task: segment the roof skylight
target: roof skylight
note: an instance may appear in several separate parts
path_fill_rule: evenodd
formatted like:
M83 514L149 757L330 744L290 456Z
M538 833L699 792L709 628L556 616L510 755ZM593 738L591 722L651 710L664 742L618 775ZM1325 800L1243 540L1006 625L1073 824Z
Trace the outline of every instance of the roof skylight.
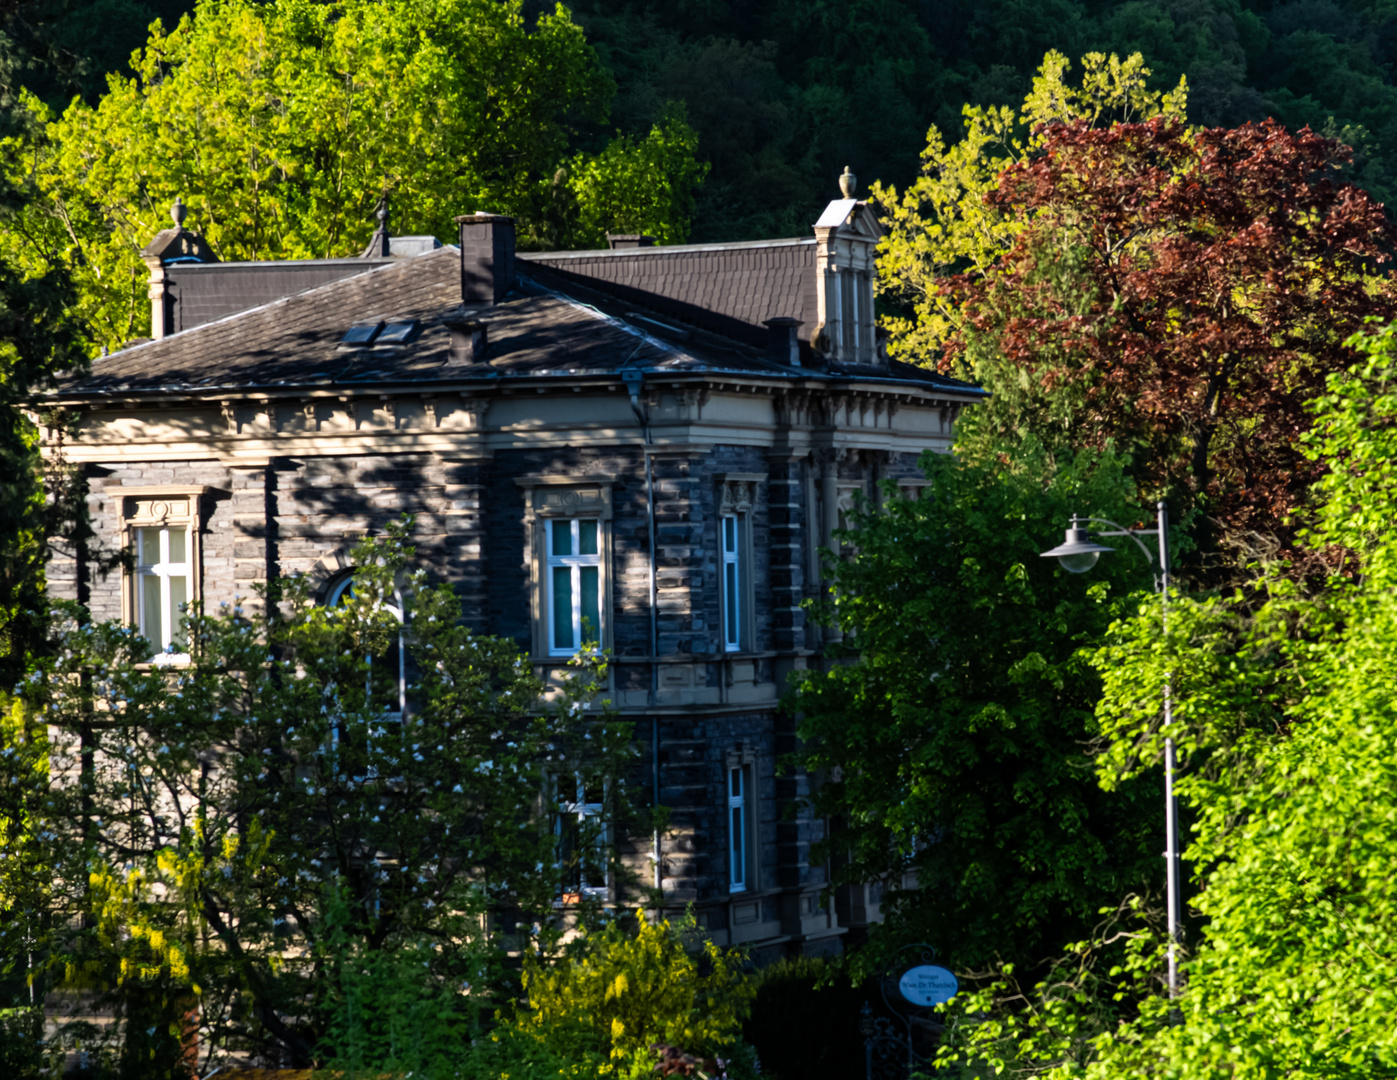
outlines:
M340 341L340 346L367 346L374 343L385 323L381 321L354 323Z
M401 344L406 343L416 336L419 324L417 320L404 320L388 322L374 340L374 345Z

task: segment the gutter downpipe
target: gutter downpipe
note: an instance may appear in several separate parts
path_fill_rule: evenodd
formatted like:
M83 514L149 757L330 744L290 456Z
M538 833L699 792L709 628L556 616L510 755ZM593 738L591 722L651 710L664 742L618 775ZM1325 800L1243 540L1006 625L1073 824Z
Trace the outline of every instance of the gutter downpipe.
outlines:
M630 404L642 428L646 452L645 459L648 519L649 565L650 650L651 656L648 701L653 710L657 702L658 671L656 541L656 527L652 456L647 450L653 444L647 411L640 400L644 377L641 371L630 369L621 372L622 381L629 396ZM652 711L651 725L653 798L656 810L660 804L660 728L658 715ZM657 892L662 894L661 839L657 826L652 837L652 856L654 864L654 886Z

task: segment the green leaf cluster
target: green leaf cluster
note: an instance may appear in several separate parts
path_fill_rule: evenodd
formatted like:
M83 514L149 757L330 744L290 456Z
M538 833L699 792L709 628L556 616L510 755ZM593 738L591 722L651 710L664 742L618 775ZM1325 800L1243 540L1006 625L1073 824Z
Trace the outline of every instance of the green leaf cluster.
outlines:
M878 294L909 314L884 316L879 322L890 332L889 352L913 363L936 364L947 341L965 324L955 299L941 287L943 277L953 274L987 275L1013 244L1024 225L984 200L999 184L1000 173L1040 152L1049 126L1079 121L1095 126L1143 120L1159 115L1183 117L1187 102L1187 83L1182 77L1174 90L1166 92L1149 89L1150 69L1138 51L1123 61L1115 54L1090 53L1083 57L1080 87L1068 83L1069 60L1056 51L1047 54L1021 107L965 105L963 139L951 146L937 126L930 129L921 159L921 175L901 193L895 185L875 182L872 188L887 234L879 246Z
M1397 1046L1391 1025L1397 959L1397 889L1390 869L1397 854L1397 781L1391 751L1397 707L1397 551L1388 524L1397 510L1397 332L1389 326L1352 340L1362 359L1349 371L1331 377L1306 448L1331 468L1319 485L1308 543L1342 572L1310 590L1279 576L1262 578L1253 596L1198 598L1171 596L1167 630L1154 610L1117 623L1105 643L1088 653L1105 686L1098 716L1108 748L1097 763L1106 788L1156 775L1166 735L1174 739L1181 755L1177 791L1191 826L1184 857L1193 883L1182 996L1172 1003L1159 992L1159 935L1134 969L1123 966L1082 989L1081 1009L1056 1015L1049 1040L1029 1022L1059 996L1060 983L1035 986L990 1026L960 1012L966 1060L1011 1060L1016 1069L1058 1077L1380 1077L1397 1075ZM1167 685L1174 705L1174 724L1162 728L1159 705ZM1104 937L1082 948L1081 956L1108 954Z
M551 954L564 930L554 907L569 867L556 849L554 777L605 790L605 821L628 819L624 779L633 761L630 732L595 695L606 679L604 658L579 653L573 677L547 695L514 643L475 635L461 625L458 597L411 567L410 521L356 547L353 595L332 610L316 602L306 581L296 578L214 614L189 612L189 665L164 664L128 626L73 622L63 630L59 652L30 675L0 751L0 827L6 839L0 950L45 992L105 994L126 1017L124 1039L139 1033L130 1008L155 992L162 1024L176 1024L197 1000L204 1053L269 1047L303 1065L357 1052L336 1042L361 982L416 955L423 1008L449 1008L464 1027L508 983L506 954L525 947ZM400 634L409 674L408 712L398 720L398 679L388 660ZM599 831L581 845L615 857ZM594 914L585 903L572 910L584 923Z
M1135 525L1133 493L1118 459L1109 454L1056 458L1032 442L976 461L929 454L921 462L930 483L920 500L899 499L891 489L856 519L845 539L852 549L828 563L833 599L815 614L836 628L858 661L804 674L788 698L805 747L794 759L806 772L824 778L811 797L815 810L839 823L824 847L836 855L836 880L881 883L886 924L876 931L890 943L925 940L957 967L984 965L996 957L1033 964L1088 931L1101 905L1124 892L1146 890L1159 878L1154 797L1138 784L1108 794L1097 787L1088 755L1101 679L1079 655L1150 583L1150 567L1128 540L1084 582L1038 554L1058 541L1072 513L1092 514Z
M614 85L564 7L527 19L521 0L453 0L315 3L300 1L203 0L171 30L156 22L129 75L113 74L95 107L76 99L57 119L33 97L28 99L43 132L17 134L3 145L8 173L35 185L36 197L21 217L0 229L4 245L26 263L58 255L71 266L95 340L111 348L148 332L147 268L137 255L162 227L176 195L190 206L189 227L200 232L223 260L349 256L364 249L378 198L391 196L393 232L455 238L454 215L481 210L516 215L522 241L568 247L603 246L606 231L645 231L672 241L685 238L693 191L704 171L693 159L694 137L680 110L670 112L642 137L619 137L592 154L575 147L580 130L604 124Z
M666 1044L698 1056L728 1057L741 1040L742 1026L756 988L744 975L745 957L737 950L724 950L701 936L691 918L678 924L641 921L632 933L616 921L576 943L574 957L551 967L527 961L523 983L528 996L527 1008L520 1007L493 1039L512 1045L533 1041L578 1068L566 1075L594 1077L641 1077L654 1074L655 1044Z

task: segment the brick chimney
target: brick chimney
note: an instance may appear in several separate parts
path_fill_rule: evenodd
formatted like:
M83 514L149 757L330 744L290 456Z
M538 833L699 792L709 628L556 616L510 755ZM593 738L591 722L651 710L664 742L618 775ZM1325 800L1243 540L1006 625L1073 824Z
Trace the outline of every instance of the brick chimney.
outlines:
M460 227L461 274L462 301L464 305L493 305L501 302L513 286L515 279L515 237L514 218L486 213L476 213L455 218Z

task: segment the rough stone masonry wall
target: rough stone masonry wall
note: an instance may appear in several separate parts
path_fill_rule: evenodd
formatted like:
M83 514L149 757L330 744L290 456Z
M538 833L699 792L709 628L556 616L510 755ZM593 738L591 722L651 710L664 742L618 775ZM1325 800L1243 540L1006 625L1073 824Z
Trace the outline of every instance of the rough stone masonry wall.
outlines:
M803 467L800 459L771 459L769 465L770 472L768 504L769 522L769 541L770 609L772 648L781 651L806 649L805 613L801 606L805 585L805 536L810 520L806 499Z
M416 562L460 590L468 623L476 630L512 637L527 648L531 635L529 591L534 568L525 532L525 491L514 479L525 474L614 477L612 534L613 636L618 684L643 688L649 681L648 512L642 451L639 447L608 450L573 448L498 452L492 459L452 461L433 454L273 459L270 465L234 468L208 461L89 469L90 505L97 537L112 551L121 540L122 486L207 485L201 504L203 597L213 610L220 601L251 596L253 584L275 574L312 573L327 586L359 537L378 533L404 512L415 515ZM654 458L661 656L721 656L718 618L720 475L733 472L768 473L752 511L755 646L759 651L800 649L802 616L790 598L803 588L803 530L808 522L801 461L767 462L759 449L721 446L701 458L660 454ZM804 818L783 821L782 808L806 792L805 779L776 777L777 755L794 746L790 722L767 711L703 713L661 719L661 801L670 809L672 830L662 847L665 896L676 905L697 901L721 920L728 879L724 764L728 751L744 747L756 750L756 848L760 887L808 890L823 882L823 868L808 866L809 845L820 836L821 823ZM121 609L119 573L89 590L94 618L119 618ZM71 561L55 560L51 574L56 591L76 596L78 576ZM641 880L649 884L648 845L636 837L632 852ZM715 660L707 665L707 685L718 686L723 666ZM766 659L759 676L770 680L773 666ZM636 734L649 739L648 717Z
M778 886L776 761L773 717L766 711L731 715L666 717L661 720L661 801L669 813L669 829L661 845L663 884L667 903L680 907L691 902L700 904L728 896L728 858L725 766L729 750L756 749L754 821L756 825L758 890Z
M275 460L266 475L270 518L263 526L273 538L271 573L315 575L323 588L333 582L337 566L349 567L353 545L365 535L382 535L387 525L407 513L414 517L411 539L416 551L412 566L427 568L431 582L449 581L461 597L464 617L472 627L483 628L486 572L481 513L483 462L471 460L451 461L432 454L414 455L375 455Z
M87 603L94 621L119 619L122 614L122 573L119 568L103 575L96 565L121 551L124 505L122 487L181 486L205 486L210 489L199 501L203 596L232 601L236 591L236 549L238 541L232 475L226 467L210 461L180 462L176 461L113 467L87 465L83 471L88 490L86 500L94 537L86 553L87 567L78 569L79 552L57 553L49 569L50 588L55 596Z

